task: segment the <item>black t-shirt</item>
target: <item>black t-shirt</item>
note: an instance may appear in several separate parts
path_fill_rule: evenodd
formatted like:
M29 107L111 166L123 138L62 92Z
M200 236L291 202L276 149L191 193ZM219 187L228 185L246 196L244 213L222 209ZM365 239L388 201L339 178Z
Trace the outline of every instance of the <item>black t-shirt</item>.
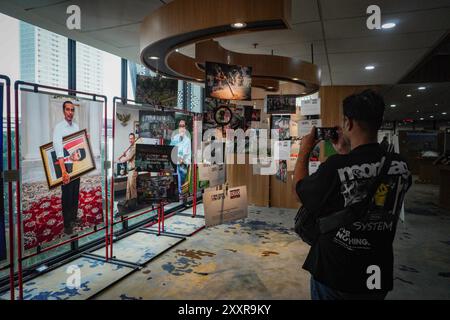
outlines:
M304 264L303 268L309 271L316 280L334 289L349 293L365 293L375 291L369 289L367 284L368 278L376 272L371 266L377 266L381 277L381 291L391 291L393 286L393 250L392 246L398 219L405 195L411 184L411 175L407 165L400 155L394 154L388 174L382 181L372 201L369 212L360 219L335 231L320 235L318 239L312 246ZM320 165L316 173L298 182L296 189L298 195L304 207L319 218L325 216L366 199L368 183L377 175L382 158L385 153L378 143L359 146L346 155L333 155Z

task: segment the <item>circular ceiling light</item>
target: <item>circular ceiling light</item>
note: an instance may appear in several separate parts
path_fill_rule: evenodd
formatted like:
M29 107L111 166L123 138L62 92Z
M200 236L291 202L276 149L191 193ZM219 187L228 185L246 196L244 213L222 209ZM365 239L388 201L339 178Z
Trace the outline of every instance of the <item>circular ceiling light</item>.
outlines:
M435 105L436 106L438 106L437 102Z
M406 97L409 98L413 96L411 94L407 94Z
M442 112L442 115L447 115L447 112Z
M421 121L425 120L423 119L425 118L420 118Z
M159 57L155 56L154 56L147 57L151 60L159 60Z
M433 114L431 117L430 115L430 118L434 118Z
M371 65L367 65L365 68L365 70L374 70L375 68L375 66Z
M275 88L271 86L270 86L266 88L269 90L273 90Z
M398 106L395 104L390 105L391 108L394 108Z
M422 91L427 89L426 88L425 86L424 86L422 86L417 89Z
M237 29L241 29L246 27L247 25L247 24L242 22L239 22L231 24L231 27Z
M382 25L382 29L391 29L397 26L396 25L396 24L392 22L388 22L390 23L386 23Z
M292 78L293 81L298 81L300 79L296 78Z

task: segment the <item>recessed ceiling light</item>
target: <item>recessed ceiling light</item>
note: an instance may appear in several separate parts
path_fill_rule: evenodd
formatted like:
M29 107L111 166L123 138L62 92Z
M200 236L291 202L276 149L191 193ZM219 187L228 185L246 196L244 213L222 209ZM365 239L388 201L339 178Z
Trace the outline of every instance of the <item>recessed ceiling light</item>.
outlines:
M442 112L442 115L447 115L447 112Z
M385 29L391 29L397 26L396 25L396 24L392 22L388 22L390 23L386 23L382 25L382 28Z
M435 105L436 106L438 106L437 102Z
M272 90L275 89L271 86L267 87L268 90Z
M375 66L371 65L368 65L364 68L367 70L371 70L375 69Z
M419 113L421 111L418 110L415 112Z
M151 60L159 60L159 57L153 56L147 57Z
M237 29L245 28L247 25L248 24L241 22L237 22L239 23L235 23L231 24L231 27Z
M179 49L175 49L176 52L179 52Z
M293 81L298 81L300 79L296 78L292 78Z
M422 86L417 89L419 90L424 90L427 88L423 86Z
M407 94L407 95L405 96L409 98L413 96L411 94Z
M434 116L430 116L430 118L434 118Z
M398 106L395 104L390 105L391 108L394 108Z
M419 119L423 121L424 119L425 118L421 118Z

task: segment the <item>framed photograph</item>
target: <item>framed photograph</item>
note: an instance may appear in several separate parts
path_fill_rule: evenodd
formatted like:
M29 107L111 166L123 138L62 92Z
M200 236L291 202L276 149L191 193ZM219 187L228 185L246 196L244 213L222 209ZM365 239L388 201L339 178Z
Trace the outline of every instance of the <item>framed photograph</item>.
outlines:
M66 166L66 169L69 174L71 179L77 178L87 173L96 169L91 147L87 134L87 130L82 130L63 138L64 161ZM55 188L62 184L62 172L54 149L53 142L51 142L40 147L40 151L49 190Z

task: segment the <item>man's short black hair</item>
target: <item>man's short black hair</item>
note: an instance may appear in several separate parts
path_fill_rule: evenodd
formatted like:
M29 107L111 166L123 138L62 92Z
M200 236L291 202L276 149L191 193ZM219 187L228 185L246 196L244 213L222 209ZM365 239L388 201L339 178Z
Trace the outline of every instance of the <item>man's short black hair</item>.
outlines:
M343 102L343 112L346 117L357 121L365 129L366 129L372 133L376 133L380 128L382 124L385 108L385 103L383 97L375 91L369 89L360 93L349 96Z
M135 139L135 134L134 133L130 133L129 136L133 136Z
M73 102L69 101L65 101L62 105L63 111L64 113L65 109L66 104L72 104L73 106Z

